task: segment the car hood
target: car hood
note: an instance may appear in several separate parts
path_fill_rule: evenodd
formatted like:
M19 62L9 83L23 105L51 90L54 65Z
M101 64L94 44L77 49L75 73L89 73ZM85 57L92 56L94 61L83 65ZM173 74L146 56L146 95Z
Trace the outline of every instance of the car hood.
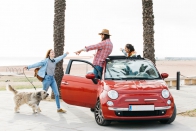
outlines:
M106 80L105 83L107 85L104 89L109 91L110 90L115 90L119 92L120 93L128 93L130 90L133 94L133 92L141 92L139 91L146 92L159 92L163 90L164 89L168 89L166 84L164 80L137 80L121 81L116 81Z

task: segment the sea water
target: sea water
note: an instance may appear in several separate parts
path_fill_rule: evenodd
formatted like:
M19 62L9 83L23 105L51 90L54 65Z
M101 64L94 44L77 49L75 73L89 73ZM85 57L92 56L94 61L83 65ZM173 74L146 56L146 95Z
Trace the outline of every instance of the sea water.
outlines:
M41 61L45 59L44 57L0 57L0 66L17 66L30 65ZM63 60L63 64L68 64L68 63L70 59L68 58L64 58ZM75 58L78 59L85 60L91 62L92 62L93 58L83 59L79 58Z

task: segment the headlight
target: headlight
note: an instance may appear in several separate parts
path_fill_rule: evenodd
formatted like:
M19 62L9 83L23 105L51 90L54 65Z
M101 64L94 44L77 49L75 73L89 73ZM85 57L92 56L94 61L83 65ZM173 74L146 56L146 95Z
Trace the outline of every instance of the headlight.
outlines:
M112 101L108 101L107 104L109 106L113 106L114 105Z
M118 97L118 92L114 90L110 90L109 92L108 90L108 96L112 99L117 99Z
M165 89L164 90L163 88L162 93L163 98L168 98L169 96L169 91Z

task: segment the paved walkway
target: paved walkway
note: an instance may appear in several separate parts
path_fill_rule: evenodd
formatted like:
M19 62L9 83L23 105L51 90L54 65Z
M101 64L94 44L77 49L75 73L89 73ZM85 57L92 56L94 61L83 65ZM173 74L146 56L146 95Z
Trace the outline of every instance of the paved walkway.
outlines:
M13 100L13 96L12 92L0 91L0 131L120 131L125 130L144 131L142 130L155 131L169 130L176 131L196 131L196 117L186 117L177 115L176 120L171 124L166 125L155 122L148 121L140 122L132 122L120 123L114 122L109 126L105 127L97 125L94 119L94 114L87 108L69 105L61 101L62 108L67 110L67 114L60 114L56 112L56 106L54 100L48 101L42 101L40 105L42 112L37 114L33 114L31 109L27 105L23 105L20 110L20 113L14 113L13 110L14 105ZM190 110L196 109L196 86L187 86L183 87L179 90L174 89L170 89L170 90L174 97L177 108L178 113ZM26 91L34 91L33 90L23 90Z
M181 85L180 90L176 90L175 88L170 89L170 91L174 97L174 100L176 104L177 108L177 113L185 112L186 111L196 109L196 86L182 86Z

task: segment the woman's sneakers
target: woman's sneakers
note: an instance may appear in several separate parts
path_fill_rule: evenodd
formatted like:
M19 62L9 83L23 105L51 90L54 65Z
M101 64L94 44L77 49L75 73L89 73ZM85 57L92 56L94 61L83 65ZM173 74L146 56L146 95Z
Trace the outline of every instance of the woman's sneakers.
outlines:
M57 112L62 113L66 113L66 110L61 109L57 109Z

